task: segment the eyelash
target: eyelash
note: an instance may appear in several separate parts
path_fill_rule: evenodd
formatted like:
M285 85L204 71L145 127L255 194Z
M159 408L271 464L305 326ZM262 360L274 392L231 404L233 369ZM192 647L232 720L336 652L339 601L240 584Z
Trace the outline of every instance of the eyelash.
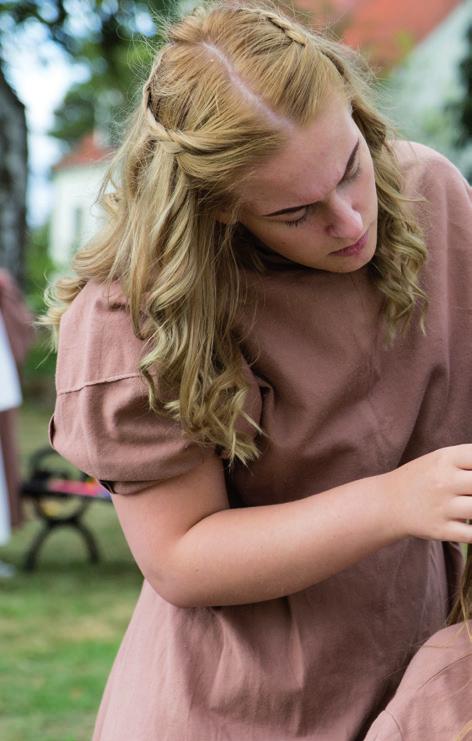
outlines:
M316 204L307 207L304 215L300 218L296 220L287 222L282 222L287 226L291 227L295 227L299 226L304 223L307 219L308 215L316 208ZM359 163L354 172L344 178L344 183L353 181L359 176L361 168Z

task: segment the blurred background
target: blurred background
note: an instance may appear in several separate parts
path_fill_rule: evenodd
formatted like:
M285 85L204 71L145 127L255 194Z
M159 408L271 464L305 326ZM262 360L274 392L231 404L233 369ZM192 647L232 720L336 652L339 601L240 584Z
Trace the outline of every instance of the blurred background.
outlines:
M0 3L0 305L22 386L22 404L14 411L0 402L0 439L5 471L4 488L10 489L9 511L0 512L0 738L4 741L79 741L89 739L103 687L142 583L111 508L105 500L87 502L88 507L58 499L43 500L41 513L30 498L12 496L15 477L24 483L31 478L34 453L47 445L47 428L54 402L54 358L43 330L31 333L31 319L44 311L43 292L48 280L66 270L72 255L94 232L99 220L93 203L109 157L120 138L120 126L131 109L147 71L163 20L197 4L191 1L75 0L13 0ZM300 0L296 4L315 28L331 27L336 35L365 54L377 76L379 101L403 137L428 144L448 156L470 180L472 173L472 0L430 0L421 4L407 0ZM83 535L76 528L51 526L53 518L77 517L96 539L100 560L91 564ZM47 536L33 564L30 547L46 527Z

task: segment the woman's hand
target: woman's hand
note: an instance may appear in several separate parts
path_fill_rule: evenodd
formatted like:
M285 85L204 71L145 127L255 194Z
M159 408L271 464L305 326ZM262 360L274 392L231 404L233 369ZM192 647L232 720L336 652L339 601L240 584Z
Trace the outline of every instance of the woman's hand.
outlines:
M472 520L472 444L463 444L439 449L412 461L384 475L385 490L392 514L392 524L400 536L407 535L421 538L472 543L472 525L467 524L465 520Z

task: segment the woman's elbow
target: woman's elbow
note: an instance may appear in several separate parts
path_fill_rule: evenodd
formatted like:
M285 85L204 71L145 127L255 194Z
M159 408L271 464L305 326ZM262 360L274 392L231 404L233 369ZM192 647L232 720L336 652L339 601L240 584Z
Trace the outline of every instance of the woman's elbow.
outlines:
M210 606L211 599L206 598L196 584L189 585L185 579L181 576L173 574L172 576L148 572L142 574L153 589L162 599L176 607L185 608L189 608L206 607Z

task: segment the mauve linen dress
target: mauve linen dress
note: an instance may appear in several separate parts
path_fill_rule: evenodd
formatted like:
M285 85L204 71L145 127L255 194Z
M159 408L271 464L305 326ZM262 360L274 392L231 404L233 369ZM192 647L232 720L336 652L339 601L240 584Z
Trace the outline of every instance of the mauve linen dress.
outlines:
M392 348L386 348L380 314L381 298L366 267L347 275L324 272L276 259L264 274L246 269L250 287L241 315L242 353L251 387L246 410L266 431L261 459L246 468L238 464L226 478L232 506L254 506L295 500L356 479L383 473L437 448L472 441L472 214L470 190L462 175L443 157L422 145L396 144L405 177L405 192L425 199L415 205L426 231L429 255L421 277L430 300L425 336L415 322ZM362 740L371 722L391 698L412 655L434 632L443 627L462 565L459 546L406 537L319 584L279 599L245 605L179 608L162 599L146 580L106 685L95 728L93 741L287 741L294 739L333 741ZM57 369L57 401L49 438L61 454L123 496L197 466L214 451L186 440L178 425L146 412L146 389L136 369L143 345L134 337L123 297L115 285L108 296L103 286L90 281L62 317Z

